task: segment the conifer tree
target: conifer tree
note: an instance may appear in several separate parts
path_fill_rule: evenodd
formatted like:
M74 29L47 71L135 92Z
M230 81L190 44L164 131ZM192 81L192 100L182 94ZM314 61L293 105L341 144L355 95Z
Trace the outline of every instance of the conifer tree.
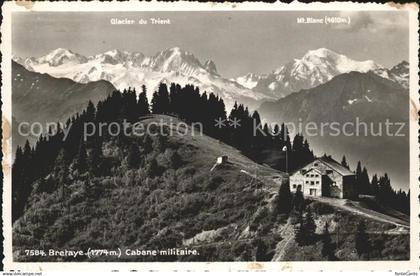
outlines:
M102 160L103 155L102 148L102 139L99 137L97 137L93 140L96 142L92 144L92 147L90 153L88 157L88 166L89 170L92 174L97 176L101 174Z
M366 228L365 224L363 220L361 220L357 227L357 229L355 237L355 247L357 252L360 258L361 257L365 256L368 258L370 257L368 256L370 247L369 240L368 236L366 232Z
M157 135L153 141L153 149L157 151L158 152L164 152L167 146L167 137L163 135Z
M12 167L12 221L14 221L22 214L24 207L25 201L27 200L25 197L25 190L27 189L26 185L25 176L25 168L27 165L26 161L27 157L26 157L24 152L20 146L18 146L16 151L15 160Z
M121 112L122 114L122 118L127 120L128 122L132 123L136 122L139 116L137 106L136 93L134 89L129 88L129 90L122 94L122 108Z
M410 215L410 190L407 191L409 192L407 192L405 197L402 198L402 203L403 201L402 206L403 206L401 211L406 214L409 215Z
M154 158L150 160L151 161L147 164L146 171L148 176L153 177L157 176L159 173L159 166L155 158Z
M314 220L311 208L308 206L304 221L304 224L305 242L308 244L314 243L316 235L315 233L316 229L316 225Z
M91 122L94 121L96 112L95 106L93 105L92 101L89 100L86 111L86 120L87 122Z
M177 169L181 166L182 162L182 158L181 157L176 150L168 150L168 148L165 152L165 155L170 167L170 168Z
M361 180L362 176L362 170L361 163L362 162L358 161L356 171L356 183L357 189L359 194L363 193L363 189Z
M388 176L386 172L384 175L385 176L380 177L378 187L378 191L377 198L381 203L385 203L390 204L392 201L393 194L395 194L391 186L389 177Z
M283 140L283 144L286 140L286 127L284 123L282 123L280 129L280 138L282 142Z
M161 83L158 90L153 94L152 103L152 112L155 114L165 114L169 113L170 109L169 95L167 87L167 85L163 83Z
M289 183L285 180L280 186L277 198L276 209L277 213L282 214L287 214L291 211L292 203L292 195L291 195Z
M142 91L139 95L137 103L137 110L139 118L141 116L142 116L146 115L150 113L148 100L147 97L147 90L145 85L142 85Z
M370 183L372 194L376 196L378 192L378 181L379 183L378 178L376 173L372 178L371 182Z
M294 210L295 210L300 213L301 212L303 211L304 205L304 198L303 193L301 189L301 186L298 186L298 187L293 198L293 205L292 203Z
M349 169L349 166L346 159L345 155L343 155L341 163L342 166L348 169Z
M153 142L152 138L148 135L145 135L143 139L142 146L143 144L143 154L145 154L145 155L153 151Z
M83 172L86 171L87 167L87 155L86 148L85 144L83 140L80 141L78 156L77 157L77 162L76 164L79 171L79 172Z
M141 158L139 148L135 143L132 143L130 146L127 158L128 167L132 169L135 169L139 167L141 162Z
M364 167L360 176L360 184L362 188L362 193L365 194L372 194L370 188L370 182L368 174L366 167Z
M328 260L332 260L334 255L333 249L333 245L331 240L331 236L328 227L329 229L329 225L326 221L322 237L322 248L321 252L323 256L328 258Z
M61 196L61 200L64 204L67 194L68 176L69 172L68 170L68 166L66 162L64 150L62 150L58 156L56 162L58 179L58 183L59 187L61 190L60 192Z
M251 153L252 156L256 156L261 150L260 150L263 145L264 140L264 136L261 132L261 119L259 113L255 110L252 115L251 121L252 123L255 127L255 136L253 132L252 137L252 139L250 147Z

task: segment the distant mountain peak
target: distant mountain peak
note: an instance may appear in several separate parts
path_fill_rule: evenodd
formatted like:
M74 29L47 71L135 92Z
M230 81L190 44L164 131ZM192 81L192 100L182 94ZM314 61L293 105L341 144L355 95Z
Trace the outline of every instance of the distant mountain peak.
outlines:
M121 63L122 64L129 61L133 61L134 54L132 54L126 51L122 51L118 49L114 49L103 52L105 53L94 55L96 56L89 57L89 60L96 60L102 63L108 64L112 64L116 65ZM142 60L143 56L142 54L140 61ZM136 62L138 62L137 59Z
M72 57L77 55L70 50L63 48L58 48L54 50L53 50L46 55L44 57L49 60L56 58L67 56L65 57Z
M179 46L175 46L175 47L168 48L165 50L164 51L179 52L179 53L184 52Z
M115 56L123 54L127 54L127 52L119 50L120 49L114 49L104 52L105 55Z
M188 51L185 50L177 46L175 47L168 48L162 51L157 53L156 56L164 54L170 55L169 54L176 56L193 56L193 54Z
M320 49L310 50L304 55L304 59L306 57L315 56L324 58L331 57L335 57L339 56L339 54L329 49L325 48L318 48Z
M162 72L178 72L182 73L186 75L194 75L205 72L203 66L197 58L191 53L187 51L183 50L179 47L173 47L159 52L151 59L149 67L155 71Z
M64 48L56 48L56 49L51 51L48 55L52 55L65 54L74 54L71 50Z
M15 63L21 64L24 60L24 59L18 56L13 54L12 57L12 61L17 62Z
M402 61L396 65L391 68L391 71L398 70L408 69L409 67L409 63L406 61L404 60Z
M310 62L315 63L312 65L322 66L324 63L328 62L332 70L336 70L340 73L346 73L352 71L366 72L383 67L370 60L360 61L354 60L344 55L328 49L326 48L318 48L320 49L312 50L308 51L300 61L303 62L308 62L311 66Z
M239 77L233 80L235 81L241 85L247 88L252 89L258 84L258 81L263 77L259 75L254 73L247 73L245 76Z
M52 66L56 67L61 65L65 63L83 63L87 61L87 58L83 56L73 52L70 50L63 48L58 48L54 50L53 50L46 55L37 59L38 64L39 63L47 63Z
M379 68L375 70L373 70L374 73L382 77L390 80L396 83L397 83L404 88L407 89L409 88L409 64L407 61L403 60L403 61L394 66L390 69L383 68Z
M361 61L354 60L342 54L326 48L318 48L320 49L310 50L305 53L302 58L296 58L289 62L280 66L270 74L258 76L258 78L251 74L241 77L236 78L236 81L256 92L267 94L277 98L281 98L293 92L297 92L302 89L306 89L314 87L324 83L330 80L335 76L353 71L362 72L366 72L376 70L383 67L371 60Z
M203 64L205 65L203 65L206 70L210 73L212 74L219 75L217 71L217 69L215 64L212 60L208 60Z

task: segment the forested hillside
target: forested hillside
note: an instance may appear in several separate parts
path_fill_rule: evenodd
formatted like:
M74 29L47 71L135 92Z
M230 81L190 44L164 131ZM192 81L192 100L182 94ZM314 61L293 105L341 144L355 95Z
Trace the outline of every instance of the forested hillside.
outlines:
M141 256L123 255L120 260L112 256L98 256L94 260L80 254L78 260L115 261L168 261L172 260L195 261L268 261L277 258L299 260L306 258L313 260L331 259L408 259L408 236L405 231L396 235L396 225L357 215L306 199L299 193L291 195L285 173L255 162L259 152L271 148L286 148L290 155L289 167L298 167L313 158L309 145L300 134L296 136L292 147L287 134L280 138L273 129L287 133L286 127L275 126L272 130L265 124L261 133L254 137L249 122L259 117L258 112L251 115L244 105L236 105L229 115L225 113L223 101L215 95L200 94L194 86L162 86L154 94L150 111L144 86L138 98L135 91L115 92L96 105L90 102L85 110L67 120L68 136L63 141L64 131L60 128L57 133L41 137L33 148L27 143L24 148L18 148L13 169L13 238L15 259L21 261L58 260L73 261L74 257L46 256L26 256L25 249L59 250L120 249L124 252L128 249L155 249L182 248L195 249L199 255ZM102 123L123 123L129 121L128 130L132 130L136 121L152 131L141 136L95 132L84 140L84 126L88 123L97 127ZM328 235L322 232L326 224L343 226L330 228L331 238L338 229L347 233L334 244L328 242ZM193 135L198 128L192 122L202 122L204 135ZM360 235L366 240L369 247L356 249ZM224 154L229 161L214 167L216 159ZM315 253L322 244L327 244L326 256ZM218 119L225 120L225 125L218 126L212 122ZM232 123L237 118L244 128L235 127ZM400 245L391 251L386 249L393 244ZM292 253L303 249L306 255Z

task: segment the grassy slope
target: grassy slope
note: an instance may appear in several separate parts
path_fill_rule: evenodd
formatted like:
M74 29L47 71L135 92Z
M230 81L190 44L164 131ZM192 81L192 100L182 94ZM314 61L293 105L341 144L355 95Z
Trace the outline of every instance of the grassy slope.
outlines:
M145 161L145 165L136 169L128 169L126 163L128 147L120 146L112 139L104 143L104 154L110 166L109 172L99 177L89 177L70 168L70 181L63 196L57 176L52 172L44 181L35 182L35 191L32 195L30 204L23 217L14 224L14 232L15 256L20 260L28 260L21 250L33 248L77 249L98 248L143 248L148 249L179 247L187 240L202 232L232 225L235 230L224 233L216 239L235 240L254 218L256 213L270 202L270 189L263 189L263 185L251 176L240 171L258 167L261 175L275 172L272 169L257 165L233 148L206 136L183 136L176 135L168 138L167 149L150 153L142 157ZM178 152L183 162L179 168L172 167L166 158L173 151ZM157 176L150 176L147 168L153 158L157 160L162 172ZM228 155L230 162L209 172L219 155ZM165 116L157 116L150 119L145 119L144 123L156 122L162 119L168 122L173 119ZM87 196L85 189L86 183L93 185L97 196ZM40 191L43 185L53 185L57 188L49 193ZM141 139L129 138L133 141L138 140L142 151ZM213 253L218 258L224 258L220 253ZM130 258L130 260L144 260L141 258ZM230 256L227 252L226 260L231 260ZM206 243L213 242L207 239Z

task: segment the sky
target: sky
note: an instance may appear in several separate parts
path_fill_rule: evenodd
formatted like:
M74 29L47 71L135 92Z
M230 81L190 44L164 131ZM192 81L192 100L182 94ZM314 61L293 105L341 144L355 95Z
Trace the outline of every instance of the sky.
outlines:
M337 12L266 11L253 12L245 11L193 12L73 12L23 12L15 13L12 18L12 54L22 57L34 56L39 57L57 48L65 48L86 56L100 53L113 49L141 52L147 55L153 55L162 50L176 46L193 53L203 64L208 58L214 61L220 74L228 78L244 75L249 72L258 73L268 73L295 58L301 58L307 51L323 47L345 55L356 60L372 60L389 68L404 60L408 60L408 14L403 11L382 11L341 13ZM297 24L297 17L323 18L327 15L350 17L350 24ZM113 18L143 19L147 20L153 18L170 19L171 25L112 25L109 21Z

